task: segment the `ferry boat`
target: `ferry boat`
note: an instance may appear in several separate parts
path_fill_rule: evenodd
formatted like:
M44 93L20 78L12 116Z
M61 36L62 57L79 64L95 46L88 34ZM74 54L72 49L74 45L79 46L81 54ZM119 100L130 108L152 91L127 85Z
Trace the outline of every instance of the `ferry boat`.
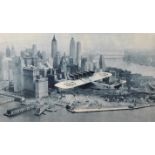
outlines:
M31 104L32 105L28 105L24 106L11 109L7 110L5 114L4 115L9 117L14 116L27 111L31 110L35 108L35 105Z

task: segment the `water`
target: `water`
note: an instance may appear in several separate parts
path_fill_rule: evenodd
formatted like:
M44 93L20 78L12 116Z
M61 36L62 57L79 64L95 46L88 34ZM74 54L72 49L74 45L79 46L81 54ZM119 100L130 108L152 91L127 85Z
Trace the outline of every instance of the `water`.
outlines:
M42 115L39 117L34 115L34 111L32 111L26 112L20 115L10 118L3 116L3 114L8 108L13 107L18 105L18 103L6 103L8 104L0 105L0 121L4 121L33 122L40 122L38 121L47 122L57 122L62 121L73 122L77 121L78 122L103 122L101 121L108 122L113 122L140 121L140 122L155 121L155 107L150 107L142 109L134 110L119 111L105 112L84 113L74 113L74 114L69 112L65 109L63 108L59 108L57 112L46 112L46 115ZM112 60L107 58L106 62L107 66L116 67L129 70L133 72L134 73L139 73L146 76L151 76L155 77L155 68L147 66L143 66L134 64L128 64L124 63L121 59L116 59Z
M39 121L46 122L69 122L76 122L74 121L83 122L103 122L101 121L108 122L114 122L139 121L145 122L150 121L155 121L155 107L148 107L150 108L138 109L140 110L122 111L104 112L85 113L71 113L67 111L63 107L56 112L49 113L51 112L46 112L46 115L36 116L34 115L34 111L30 111L14 117L9 118L0 114L1 121L23 122L41 122Z
M132 64L126 63L121 59L106 59L105 62L107 66L122 68L122 69L131 71L133 73L137 73L141 74L145 76L151 76L155 77L155 67L147 66L140 65L131 63Z

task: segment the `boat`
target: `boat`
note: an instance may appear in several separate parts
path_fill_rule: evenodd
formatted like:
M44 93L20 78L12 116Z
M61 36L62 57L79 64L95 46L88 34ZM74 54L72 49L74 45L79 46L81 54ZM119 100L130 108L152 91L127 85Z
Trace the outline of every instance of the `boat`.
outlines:
M128 107L129 109L133 109L136 108L132 105L129 105Z
M28 105L15 108L7 110L5 114L4 115L9 117L17 115L27 111L29 111L35 108L35 105L33 104L29 105Z

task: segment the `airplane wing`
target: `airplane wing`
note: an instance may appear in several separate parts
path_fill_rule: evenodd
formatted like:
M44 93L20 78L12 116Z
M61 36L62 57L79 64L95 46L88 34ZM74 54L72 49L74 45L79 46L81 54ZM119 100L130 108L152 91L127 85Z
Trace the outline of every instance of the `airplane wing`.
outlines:
M107 72L98 72L96 73L95 73L91 76L87 77L83 77L79 79L73 80L68 80L60 82L56 84L55 83L55 87L63 89L69 89L84 85L92 82L104 79L109 77L113 75L112 74Z

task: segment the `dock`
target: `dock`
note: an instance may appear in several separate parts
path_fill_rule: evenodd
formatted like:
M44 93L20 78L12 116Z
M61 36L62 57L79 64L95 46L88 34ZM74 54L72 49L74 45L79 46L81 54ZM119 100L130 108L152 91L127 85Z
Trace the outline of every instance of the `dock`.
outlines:
M147 104L149 105L145 105L133 106L134 107L126 106L114 107L110 107L106 108L108 107L98 108L80 108L82 109L78 108L67 108L66 106L66 108L69 112L76 113L83 113L98 112L102 112L111 111L115 111L130 110L134 110L144 108L155 106L155 104Z
M15 99L13 100L20 102L24 102L25 100L25 98L24 97L13 94L12 94L9 92L4 91L0 91L0 95L3 96L11 97Z
M0 95L0 105L12 102L14 102L14 98L3 96Z
M44 105L39 105L36 109L35 115L38 116L43 115L41 114L45 114L44 113L49 107L49 105L43 104Z

